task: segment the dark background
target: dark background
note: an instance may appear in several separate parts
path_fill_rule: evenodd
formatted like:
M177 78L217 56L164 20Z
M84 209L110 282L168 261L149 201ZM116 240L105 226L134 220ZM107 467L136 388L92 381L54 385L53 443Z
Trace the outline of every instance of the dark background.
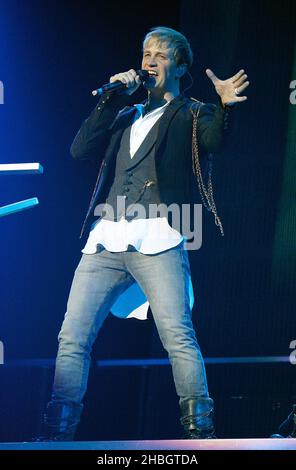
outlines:
M295 317L295 194L294 184L296 107L289 102L291 80L296 79L295 50L295 29L296 5L294 1L206 0L138 3L74 1L1 0L0 5L0 80L4 83L5 103L0 106L0 163L39 162L44 166L44 175L1 176L0 205L36 196L41 204L36 208L1 219L0 339L4 344L6 365L2 367L3 382L2 415L11 420L11 406L22 415L24 397L19 389L28 394L27 406L23 421L29 423L31 389L39 392L35 420L50 391L52 367L11 365L13 361L55 358L57 346L57 336L65 311L71 281L85 241L79 240L80 229L96 179L97 165L86 162L74 162L69 155L69 147L83 119L87 117L96 102L89 92L106 81L115 73L140 66L142 39L150 27L161 25L176 28L185 34L191 43L195 60L191 72L195 82L187 94L203 101L216 102L215 90L204 72L208 66L220 77L225 79L243 67L249 75L248 100L236 108L236 131L230 146L215 157L214 176L217 207L224 225L225 237L221 237L210 215L204 211L203 245L201 250L190 253L195 299L193 319L205 358L290 356L289 343L296 338ZM104 413L96 418L92 406L102 400L116 409L126 410L115 431L112 425L109 438L171 437L175 435L176 398L168 366L149 368L94 369L86 399L88 404L80 437L100 438L97 424L90 425L91 419L103 422L106 431L108 420ZM218 423L223 435L254 436L268 431L287 410L296 390L295 368L289 363L253 365L218 365L215 361L208 368L210 386L217 403ZM93 359L135 359L166 358L152 321L120 320L110 315L102 328L94 349ZM10 433L6 426L0 434L2 440L22 438L39 425L30 425L17 436L12 423Z

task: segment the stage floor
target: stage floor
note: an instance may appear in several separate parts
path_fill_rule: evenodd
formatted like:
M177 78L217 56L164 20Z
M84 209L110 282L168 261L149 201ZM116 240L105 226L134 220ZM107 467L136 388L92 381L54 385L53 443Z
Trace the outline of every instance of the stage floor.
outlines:
M226 439L204 440L157 440L127 441L85 441L63 442L41 442L35 443L27 442L5 443L0 443L0 450L80 450L208 450L265 450L296 450L296 439L291 438L287 439Z

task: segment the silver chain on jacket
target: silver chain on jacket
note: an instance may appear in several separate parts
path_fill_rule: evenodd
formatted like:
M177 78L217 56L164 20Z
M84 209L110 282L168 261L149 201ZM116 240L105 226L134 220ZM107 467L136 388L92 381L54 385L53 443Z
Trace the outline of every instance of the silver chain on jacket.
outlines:
M193 116L192 146L192 168L198 185L199 191L203 205L207 210L212 212L215 218L215 224L219 227L221 235L224 236L224 232L222 223L218 215L216 205L214 199L213 193L212 174L212 161L209 161L209 168L208 175L207 188L205 185L203 180L201 168L199 155L198 136L198 118L201 108L203 104L199 102L200 105L198 107L194 102L191 106L190 109Z

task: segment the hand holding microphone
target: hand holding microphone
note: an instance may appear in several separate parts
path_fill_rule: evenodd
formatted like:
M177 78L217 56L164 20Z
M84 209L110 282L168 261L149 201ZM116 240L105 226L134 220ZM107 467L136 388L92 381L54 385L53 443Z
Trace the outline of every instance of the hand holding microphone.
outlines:
M144 70L139 70L135 71L134 69L131 69L127 72L120 73L110 77L109 83L104 85L100 88L91 92L93 96L99 95L105 92L114 92L120 90L125 90L125 93L130 95L136 91L143 81L147 80L149 77L148 71Z

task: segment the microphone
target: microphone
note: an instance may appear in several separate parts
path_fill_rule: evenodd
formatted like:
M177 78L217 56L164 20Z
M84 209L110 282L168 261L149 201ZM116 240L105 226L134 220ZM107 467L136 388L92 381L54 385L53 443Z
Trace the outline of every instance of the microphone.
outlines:
M118 80L112 83L109 83L102 85L102 87L92 91L92 95L94 96L103 94L105 92L109 92L109 93L124 89L126 88L126 84ZM137 76L138 75L142 82L143 82L149 78L149 74L147 70L143 70L141 69L136 71Z

